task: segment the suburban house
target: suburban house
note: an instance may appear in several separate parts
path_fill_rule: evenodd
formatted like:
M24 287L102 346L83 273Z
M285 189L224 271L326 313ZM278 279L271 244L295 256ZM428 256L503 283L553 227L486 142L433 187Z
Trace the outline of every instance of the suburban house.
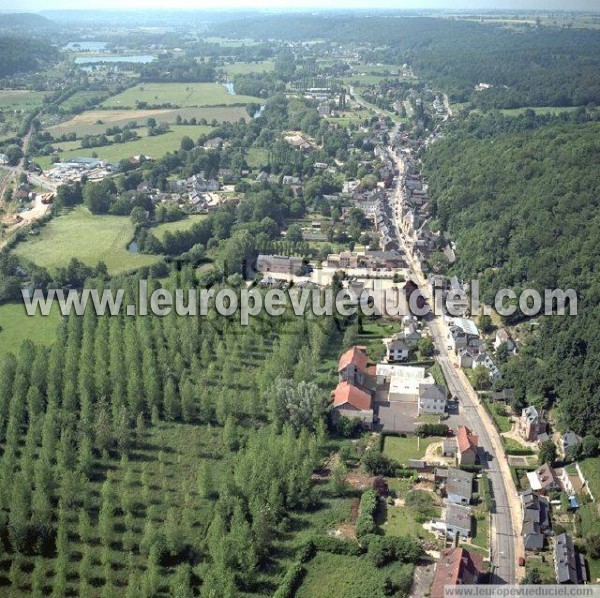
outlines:
M475 346L479 340L480 334L476 325L471 319L465 318L454 318L450 326L447 339L448 343L448 347L457 352L463 348Z
M355 346L343 353L338 362L338 373L340 382L345 381L353 385L362 387L370 391L370 378L368 374L368 358L365 347Z
M536 470L532 472L528 472L527 476L530 486L533 491L545 493L561 489L559 479L552 466L548 464L544 464Z
M523 439L529 442L533 442L537 441L539 435L547 432L547 423L534 406L530 406L522 410L522 413L518 421L518 431Z
M418 413L439 414L444 414L447 406L446 390L434 383L423 383L419 385L418 404Z
M549 529L550 525L549 510L549 504L547 499L539 496L530 490L528 490L520 494L523 510L522 534L525 550L534 552L543 550L545 541L545 534Z
M471 369L473 366L474 358L473 354L470 350L465 347L458 350L458 361L459 367Z
M567 456L572 448L580 444L582 441L581 437L572 431L568 431L561 437L560 441L560 445L562 456L565 457Z
M300 257L271 255L259 254L257 261L257 271L263 273L274 273L290 275L300 275L304 270L304 266L303 259Z
M471 535L472 529L472 512L470 507L448 502L446 507L445 524L447 537L451 539L456 537L467 538Z
M513 352L515 348L515 344L507 330L505 328L501 328L496 331L495 339L493 345L495 350L498 350L499 347L504 344L507 348L509 352Z
M489 373L491 381L499 380L502 376L500 371L496 365L491 357L487 353L483 352L475 356L471 367L474 369L481 365L487 369Z
M344 251L337 254L332 254L328 255L326 262L327 267L336 268L357 268L359 264L359 254L355 252Z
M455 468L449 468L447 471L447 478L443 488L449 503L464 505L469 505L471 501L472 497L473 484L474 474Z
M404 339L402 335L398 334L391 338L384 341L386 348L386 352L385 361L390 362L398 362L407 361L409 356L409 345Z
M466 426L459 426L457 432L457 445L458 449L457 456L459 465L472 465L477 463L478 459L478 437L472 434L472 433Z
M369 392L358 387L345 380L340 382L332 394L333 406L333 418L335 420L341 417L346 417L350 419L359 419L365 427L371 428L373 421L372 396Z
M462 548L450 548L443 549L436 567L430 594L431 598L444 598L445 594L445 588L449 586L477 584L484 572L483 557L475 552L471 553Z
M558 584L584 584L587 580L587 575L584 557L575 550L572 537L571 535L564 533L556 536L554 546L554 552L556 579Z
M442 443L442 456L447 457L456 457L458 450L457 442L456 439L451 437L452 438L445 438Z

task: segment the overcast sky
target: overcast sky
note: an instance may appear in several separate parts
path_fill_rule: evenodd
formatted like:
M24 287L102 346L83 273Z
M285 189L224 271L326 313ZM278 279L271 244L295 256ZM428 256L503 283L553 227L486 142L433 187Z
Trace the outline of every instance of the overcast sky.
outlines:
M419 8L428 9L432 8L469 9L550 9L600 11L600 0L341 0L269 0L261 2L254 0L90 0L83 2L79 0L17 0L10 6L0 6L0 10L21 11L31 11L65 9L198 9L206 8L227 9L243 8L248 9L277 9L306 8L310 9L339 8L362 8L366 9L381 8L412 9Z

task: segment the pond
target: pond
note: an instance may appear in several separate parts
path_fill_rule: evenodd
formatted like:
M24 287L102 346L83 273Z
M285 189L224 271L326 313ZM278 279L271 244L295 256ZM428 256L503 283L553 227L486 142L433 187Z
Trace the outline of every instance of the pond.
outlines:
M104 51L107 46L107 42L91 41L77 41L73 42L69 42L65 47L64 45L64 50L71 51L84 51L97 52Z
M107 63L137 63L144 64L156 60L156 56L152 55L123 55L121 56L96 56L90 57L80 56L75 59L75 63L79 65Z

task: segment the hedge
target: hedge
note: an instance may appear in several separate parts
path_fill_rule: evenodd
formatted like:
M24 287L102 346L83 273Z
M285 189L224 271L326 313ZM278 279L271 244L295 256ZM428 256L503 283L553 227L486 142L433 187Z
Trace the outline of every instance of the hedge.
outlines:
M378 505L378 497L374 490L366 490L361 497L359 508L359 514L356 523L356 533L359 538L367 534L375 532L376 527L374 518Z
M449 429L448 425L444 424L420 424L416 429L416 435L420 437L443 436L447 436Z
M305 568L298 562L294 562L288 569L279 587L273 595L273 598L293 598L296 590L299 587L306 572Z
M364 552L363 548L357 543L352 541L343 540L322 534L316 534L311 538L311 543L315 550L317 551L350 556L359 556Z

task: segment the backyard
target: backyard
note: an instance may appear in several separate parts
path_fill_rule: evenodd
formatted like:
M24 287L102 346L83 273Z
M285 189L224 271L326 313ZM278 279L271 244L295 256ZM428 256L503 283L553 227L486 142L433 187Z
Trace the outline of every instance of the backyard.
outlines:
M443 438L437 437L420 438L416 436L401 437L387 436L384 442L384 454L402 464L406 464L410 459L420 459L424 457L427 449L432 444L442 442Z

